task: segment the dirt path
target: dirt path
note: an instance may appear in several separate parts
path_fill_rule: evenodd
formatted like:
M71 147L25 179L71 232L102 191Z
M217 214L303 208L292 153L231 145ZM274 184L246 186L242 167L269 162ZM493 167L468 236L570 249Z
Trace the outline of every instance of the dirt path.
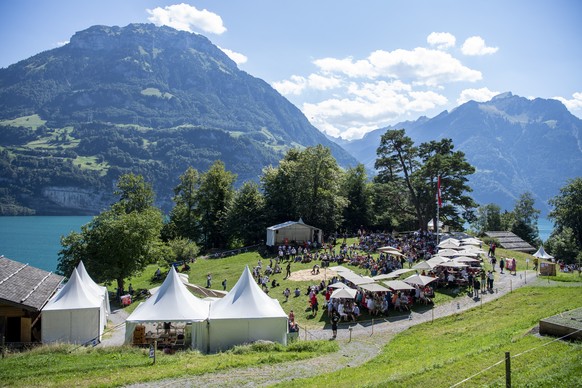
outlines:
M353 324L341 324L338 328L338 342L341 349L337 352L306 360L278 364L236 369L236 373L230 370L178 379L164 380L146 384L136 384L131 387L158 387L162 386L201 387L250 387L267 386L282 382L333 372L348 367L356 367L376 357L384 346L388 342L398 333L412 326L480 306L527 284L546 285L547 281L539 279L533 271L527 271L527 279L524 271L513 275L497 273L493 293L485 293L481 300L468 297L459 297L452 301L418 313L413 312L410 316L391 317L370 321ZM301 339L330 339L331 330L319 329L300 333Z

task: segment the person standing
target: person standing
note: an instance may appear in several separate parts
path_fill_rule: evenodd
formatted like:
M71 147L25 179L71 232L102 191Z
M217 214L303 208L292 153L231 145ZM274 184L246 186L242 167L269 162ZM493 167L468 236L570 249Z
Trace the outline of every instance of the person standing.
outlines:
M485 272L483 269L481 270L480 279L481 292L484 292L485 290L487 277Z
M210 288L211 287L212 277L210 273L207 274L206 288Z
M505 262L503 258L503 256L500 260L499 264L500 268L500 273L502 274L505 272L503 272L505 264Z
M290 260L287 264L286 269L286 274L284 279L286 279L290 277L291 275L291 263Z
M332 339L336 339L337 335L337 333L339 318L338 314L334 311L332 314L331 320L332 332Z
M223 290L226 291L227 283L227 279L225 278L222 282Z
M290 295L290 291L288 287L284 290L283 294L285 297L285 302L288 302L288 299Z
M478 277L475 276L473 284L473 294L474 298L478 298L479 297L479 293L481 286L481 284Z
M489 271L488 274L488 287L491 292L493 292L494 275L492 271Z

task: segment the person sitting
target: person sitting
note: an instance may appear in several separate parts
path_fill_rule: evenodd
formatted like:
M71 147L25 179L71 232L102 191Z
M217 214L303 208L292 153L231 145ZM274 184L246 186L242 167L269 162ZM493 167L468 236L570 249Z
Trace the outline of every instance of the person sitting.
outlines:
M271 283L271 288L273 288L279 286L279 283L275 280L277 279L273 279Z
M311 272L312 275L319 274L319 267L320 269L319 265L315 264L313 267L312 271Z
M359 306L356 304L355 304L352 311L352 315L353 321L356 321L360 316L361 315Z
M301 294L301 292L297 286L296 289L294 291L294 295L295 297L299 297Z
M186 272L190 270L190 267L185 261L181 270L181 272Z

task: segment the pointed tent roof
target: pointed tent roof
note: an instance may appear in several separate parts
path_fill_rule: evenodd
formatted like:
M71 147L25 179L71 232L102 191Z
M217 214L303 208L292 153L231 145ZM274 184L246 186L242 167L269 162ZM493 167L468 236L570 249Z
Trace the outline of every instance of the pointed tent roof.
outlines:
M209 303L197 297L190 293L179 277L179 276L172 266L170 271L158 291L137 308L126 320L130 322L191 322L202 321L208 318Z
M287 318L287 314L283 310L277 300L269 297L259 286L255 281L247 265L240 278L227 295L211 304L210 313L210 319L266 318Z
M77 271L80 278L86 287L95 295L99 297L103 298L105 307L108 314L111 311L109 302L108 291L106 287L98 285L90 276L87 271L82 261L81 260L77 266Z
M532 255L535 257L545 259L550 259L554 258L554 257L546 253L542 245L540 247L537 252Z
M91 290L83 283L76 269L74 269L69 280L65 285L47 304L43 309L48 311L53 310L66 310L81 309L100 308L102 304L102 299L93 294Z

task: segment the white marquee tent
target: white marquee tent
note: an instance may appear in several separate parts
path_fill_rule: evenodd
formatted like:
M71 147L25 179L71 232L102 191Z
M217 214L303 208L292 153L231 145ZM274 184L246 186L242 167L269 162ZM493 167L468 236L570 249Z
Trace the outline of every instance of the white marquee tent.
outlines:
M301 218L299 221L290 221L276 225L267 228L266 245L269 246L273 246L282 245L294 241L301 243L308 241L316 242L321 245L323 236L321 229L311 226L305 224Z
M81 260L77 267L78 274L85 286L89 288L93 294L103 299L103 306L107 314L111 314L111 310L109 300L109 295L107 287L98 285L89 275L82 261Z
M546 253L542 245L538 250L537 252L532 255L535 257L540 258L548 260L555 258L547 253Z
M209 352L215 352L227 349L235 345L253 342L259 340L265 340L287 344L288 318L277 300L269 297L258 285L254 280L247 265L237 282L227 295L221 299L211 303L209 319L209 326L208 348Z
M172 266L165 280L157 291L134 311L126 320L126 343L131 343L134 331L136 326L141 323L148 323L169 322L193 324L191 333L192 341L192 347L196 348L202 351L206 351L207 337L208 330L206 321L209 313L209 302L202 300L191 293L186 287L173 267Z
M106 314L102 298L95 295L85 284L75 268L69 280L48 302L42 310L42 327L41 334L43 343L59 342L85 344L94 341L100 341L106 322Z

